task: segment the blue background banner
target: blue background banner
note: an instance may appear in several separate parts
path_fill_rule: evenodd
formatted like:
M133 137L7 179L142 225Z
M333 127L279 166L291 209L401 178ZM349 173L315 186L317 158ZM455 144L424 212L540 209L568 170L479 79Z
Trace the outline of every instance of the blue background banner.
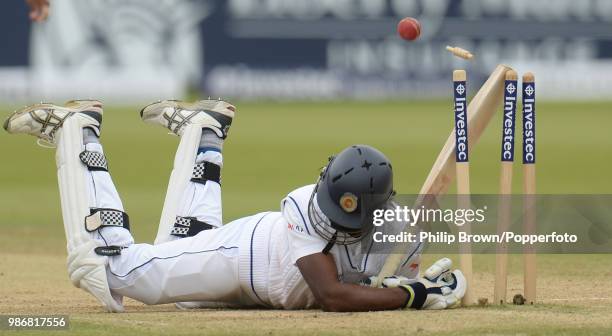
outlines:
M80 77L110 72L107 86L117 87L117 92L107 88L100 94L122 99L185 93L188 88L196 88L205 94L249 98L330 98L447 97L451 70L466 67L475 86L482 83L497 64L507 63L521 72L532 71L539 75L540 96L546 99L607 99L612 88L612 2L597 0L551 2L543 0L494 1L476 0L346 0L342 1L304 0L183 0L161 3L142 0L123 1L67 0L52 0L52 16L48 22L30 31L25 4L17 0L0 2L1 22L0 36L6 48L0 55L0 69L19 67L45 75L44 85L29 82L28 76L0 70L0 78L10 78L13 85L1 84L0 92L6 99L32 96L55 97L80 88L74 87L47 89L64 76L78 82ZM405 42L396 35L396 23L405 16L416 17L422 24L422 36L417 42ZM455 45L472 51L476 56L472 63L461 60L444 51L445 45ZM158 87L147 87L153 79L165 84ZM564 68L564 86L559 79L559 68ZM143 78L142 83L132 78Z

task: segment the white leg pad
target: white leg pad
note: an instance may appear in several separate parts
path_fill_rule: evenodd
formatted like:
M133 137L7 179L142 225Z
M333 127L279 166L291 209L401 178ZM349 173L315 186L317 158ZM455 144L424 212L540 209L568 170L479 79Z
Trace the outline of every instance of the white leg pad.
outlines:
M89 203L90 197L87 185L87 168L80 162L79 155L83 149L83 134L79 116L74 116L65 121L62 128L58 133L56 159L62 211L68 251L68 272L74 285L87 291L97 298L109 312L122 312L123 308L120 299L113 298L109 288L106 273L107 258L96 255L93 249L99 245L90 233L86 232L84 225L84 218L89 215L90 208Z
M191 178L202 133L201 125L187 125L183 133L175 156L173 169L170 178L162 212L157 235L155 241L155 245L176 239L169 234L172 231L176 217L179 212L180 202Z

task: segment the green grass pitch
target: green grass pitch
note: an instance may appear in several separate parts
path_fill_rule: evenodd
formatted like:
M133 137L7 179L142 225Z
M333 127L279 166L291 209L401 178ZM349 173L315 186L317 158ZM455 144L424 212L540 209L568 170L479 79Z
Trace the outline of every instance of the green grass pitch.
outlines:
M104 314L92 298L71 286L65 271L65 241L62 228L53 151L36 146L33 137L11 136L0 130L1 167L0 173L0 314L61 313L71 315L73 333L96 335L110 332L136 334L307 334L391 334L443 332L454 334L492 333L497 334L610 334L612 330L612 291L610 281L612 262L610 256L539 256L538 293L541 303L534 307L476 307L440 312L393 312L350 314L330 314L317 311L296 312L207 310L195 312L178 312L170 305L147 307L133 301L127 301L127 314ZM281 199L294 188L315 182L320 168L326 164L328 156L354 143L369 144L382 150L393 161L396 188L399 193L417 193L452 127L452 102L439 101L348 102L301 102L236 102L238 113L224 150L223 189L225 222L261 211L277 210ZM610 102L586 102L564 103L542 102L537 107L538 193L612 193L612 181L608 174L612 160L612 111ZM139 108L109 108L105 110L102 138L111 172L131 218L133 232L138 242L151 242L154 237L178 139L161 128L143 124L138 115ZM472 193L496 193L498 187L501 127L501 115L499 111L471 155ZM474 262L477 281L481 284L476 297L492 297L493 256L477 256ZM521 292L520 258L512 256L509 293ZM521 168L519 162L515 166L515 192L521 192ZM520 159L520 140L518 136L516 156ZM11 111L2 108L2 117ZM519 117L517 132L520 136Z

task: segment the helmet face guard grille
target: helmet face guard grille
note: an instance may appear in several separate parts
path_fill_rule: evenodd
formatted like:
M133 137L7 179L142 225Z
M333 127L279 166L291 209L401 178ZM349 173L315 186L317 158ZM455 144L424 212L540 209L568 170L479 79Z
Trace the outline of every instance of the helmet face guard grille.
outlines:
M327 241L330 242L334 241L337 245L350 245L361 241L369 232L371 228L371 225L365 225L361 230L349 232L350 231L344 231L338 228L338 226L333 224L323 213L316 204L316 198L315 196L318 190L319 183L321 183L321 179L319 179L311 195L308 206L308 216L311 223L317 234Z

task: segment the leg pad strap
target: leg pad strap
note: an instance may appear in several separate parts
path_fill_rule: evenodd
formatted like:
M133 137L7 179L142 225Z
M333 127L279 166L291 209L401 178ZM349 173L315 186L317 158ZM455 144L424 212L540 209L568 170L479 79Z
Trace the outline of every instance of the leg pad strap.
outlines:
M215 227L211 225L204 222L199 221L193 217L183 217L177 216L176 219L173 230L171 231L171 235L178 237L191 237L196 235L200 232L206 230L214 229Z
M208 162L203 162L195 165L194 167L191 180L193 182L204 184L208 181L212 181L220 183L220 173L221 169L218 165Z
M93 232L101 228L106 227L121 227L130 230L129 220L129 216L125 212L113 209L103 209L97 208L95 209L91 209L91 214L85 218L85 227L88 232Z
M82 151L79 156L80 160L86 165L89 171L108 171L108 166L107 161L104 154L98 152L88 151Z

